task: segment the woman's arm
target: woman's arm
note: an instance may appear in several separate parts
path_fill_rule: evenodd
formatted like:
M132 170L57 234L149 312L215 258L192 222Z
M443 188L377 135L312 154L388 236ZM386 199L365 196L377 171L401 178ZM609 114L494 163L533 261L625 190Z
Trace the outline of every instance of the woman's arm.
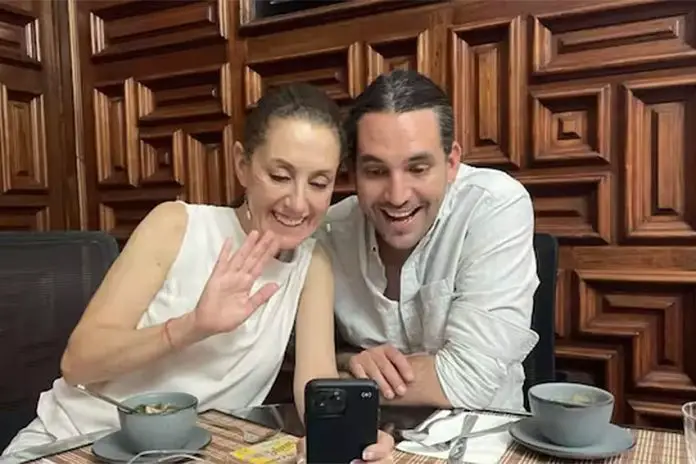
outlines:
M335 358L333 304L334 306L334 285L333 274L330 259L324 250L316 243L305 281L304 289L300 298L295 327L296 332L295 365L293 387L295 402L300 418L304 421L304 390L306 383L315 378L338 378L338 373Z
M315 378L339 378L335 357L334 324L334 279L330 258L317 242L300 299L296 321L296 359L293 389L296 407L300 418L304 423L304 390L306 383ZM378 443L369 445L363 452L363 461L384 464L392 462L391 455L394 448L394 440L390 435L380 430L378 434ZM298 462L305 462L304 458L305 438L298 441Z
M173 348L162 325L136 330L136 326L156 293L161 287L182 243L189 217L183 204L167 202L156 206L137 227L123 250L108 272L104 280L96 292L71 336L61 362L62 375L71 384L87 384L109 380L117 376L137 369L170 352ZM168 324L169 335L174 346L181 347L196 341L193 331L193 326L188 315L173 320Z

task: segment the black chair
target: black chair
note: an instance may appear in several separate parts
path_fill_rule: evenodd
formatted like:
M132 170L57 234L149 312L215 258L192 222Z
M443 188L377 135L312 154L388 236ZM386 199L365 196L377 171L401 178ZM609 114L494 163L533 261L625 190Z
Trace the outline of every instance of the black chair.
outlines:
M555 317L556 283L558 264L558 244L556 238L548 234L537 233L534 237L534 246L537 263L537 272L540 283L535 294L531 327L539 336L539 341L523 363L526 379L523 387L525 408L529 409L527 394L528 389L535 384L556 380L555 363Z
M109 235L99 232L68 231L64 232L0 232L0 450L4 449L15 435L35 417L36 405L40 393L51 388L53 381L60 376L60 360L70 334L79 320L87 304L119 252L116 240Z

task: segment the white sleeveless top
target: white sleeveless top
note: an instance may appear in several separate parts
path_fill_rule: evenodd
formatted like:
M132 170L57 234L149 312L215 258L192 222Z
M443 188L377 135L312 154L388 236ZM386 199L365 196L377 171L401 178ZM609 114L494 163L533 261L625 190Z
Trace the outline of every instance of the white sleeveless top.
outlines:
M310 237L296 249L290 262L272 261L253 287L253 292L268 282L276 282L281 288L241 326L232 332L216 335L166 356L142 369L93 387L103 393L119 399L150 391L185 391L199 398L199 410L217 407L228 409L256 406L261 404L269 392L280 369L296 315L296 311L315 243ZM225 239L231 236L237 249L246 237L232 208L186 204L188 223L183 243L163 285L152 301L138 324L138 328L157 325L193 310L211 273ZM61 378L54 382L52 389L41 394L36 412L47 431L58 439L118 426L118 417L115 408L75 390Z

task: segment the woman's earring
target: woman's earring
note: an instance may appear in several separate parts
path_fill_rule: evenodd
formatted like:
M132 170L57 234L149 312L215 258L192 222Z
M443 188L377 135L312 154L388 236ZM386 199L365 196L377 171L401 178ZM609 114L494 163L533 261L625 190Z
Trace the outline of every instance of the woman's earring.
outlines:
M248 221L251 221L251 214L249 205L247 197L245 195L244 201L246 209L245 214Z

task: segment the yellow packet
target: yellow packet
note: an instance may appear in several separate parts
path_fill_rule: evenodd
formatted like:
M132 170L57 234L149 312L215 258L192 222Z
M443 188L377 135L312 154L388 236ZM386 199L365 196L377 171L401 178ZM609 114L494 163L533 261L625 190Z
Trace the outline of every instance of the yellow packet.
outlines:
M236 450L231 453L236 459L252 464L294 463L296 452L296 438L289 436L283 436L258 444Z

